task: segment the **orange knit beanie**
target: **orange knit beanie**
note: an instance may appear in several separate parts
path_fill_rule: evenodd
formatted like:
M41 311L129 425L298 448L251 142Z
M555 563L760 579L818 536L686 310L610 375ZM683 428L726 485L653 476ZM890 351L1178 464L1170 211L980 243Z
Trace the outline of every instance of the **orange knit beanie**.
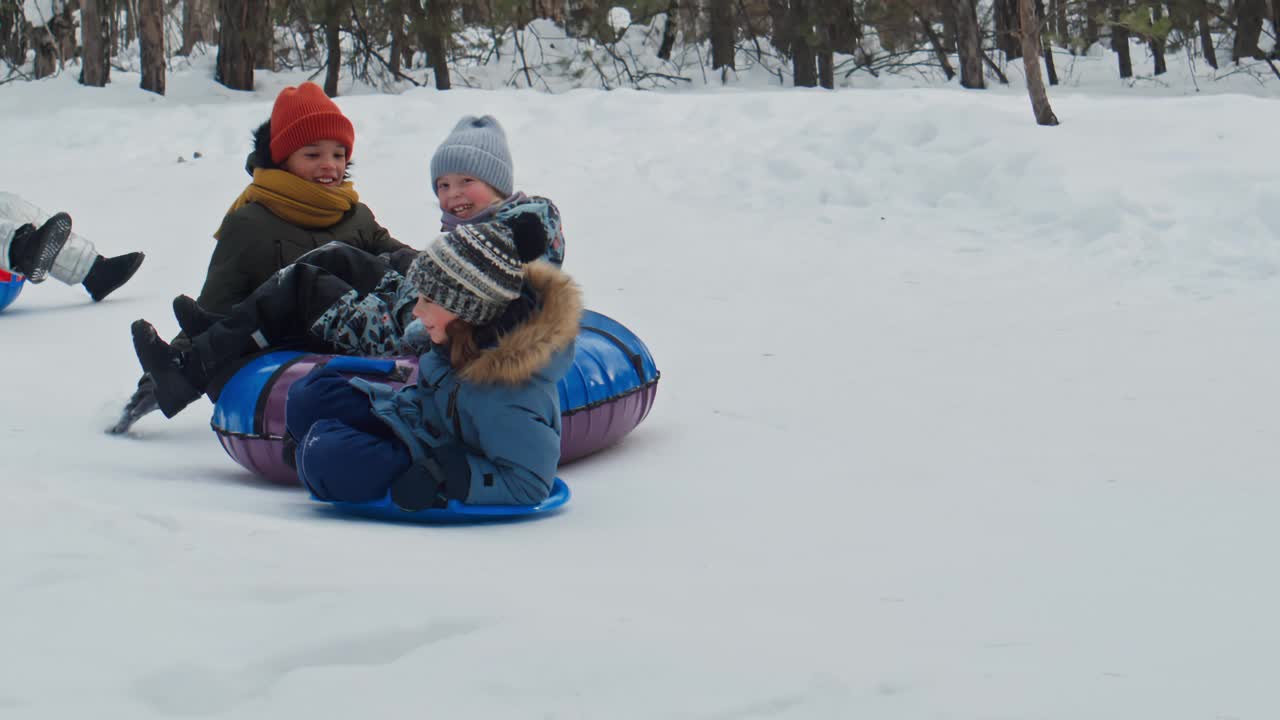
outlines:
M354 128L335 103L325 95L323 91L317 84L306 82L296 87L285 87L275 100L271 116L271 137L270 146L272 162L281 163L301 147L322 140L334 140L345 146L349 161L354 151Z

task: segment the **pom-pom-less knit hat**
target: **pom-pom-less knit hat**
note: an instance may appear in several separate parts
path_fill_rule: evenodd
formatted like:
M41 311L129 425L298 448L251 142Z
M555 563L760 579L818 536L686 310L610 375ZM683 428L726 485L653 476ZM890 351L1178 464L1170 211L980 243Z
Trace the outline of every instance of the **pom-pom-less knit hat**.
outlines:
M296 87L287 87L277 96L272 110L270 126L271 134L270 146L272 162L280 164L301 147L323 140L334 140L345 146L348 160L352 158L354 147L354 128L335 103L325 95L323 90L314 83L305 82Z
M485 325L499 316L511 302L520 297L524 265L538 258L545 252L548 240L542 223L532 214L520 214L509 220L457 226L454 230L439 236L415 258L407 273L407 281L421 294L431 301L475 326Z
M443 175L457 173L476 178L491 186L504 197L513 194L513 165L504 131L496 119L488 115L480 117L464 116L437 149L432 157L430 167L433 189L437 180Z

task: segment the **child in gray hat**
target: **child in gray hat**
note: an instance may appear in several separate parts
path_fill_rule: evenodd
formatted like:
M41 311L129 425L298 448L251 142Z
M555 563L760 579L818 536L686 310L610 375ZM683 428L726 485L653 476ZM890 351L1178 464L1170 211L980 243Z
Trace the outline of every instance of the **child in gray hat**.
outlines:
M504 130L494 117L487 115L479 117L469 115L463 117L435 151L430 163L432 182L442 213L442 230L448 232L460 225L507 218L516 214L534 212L541 220L551 241L545 258L557 265L563 264L564 242L558 209L545 197L532 197L514 190L513 164Z

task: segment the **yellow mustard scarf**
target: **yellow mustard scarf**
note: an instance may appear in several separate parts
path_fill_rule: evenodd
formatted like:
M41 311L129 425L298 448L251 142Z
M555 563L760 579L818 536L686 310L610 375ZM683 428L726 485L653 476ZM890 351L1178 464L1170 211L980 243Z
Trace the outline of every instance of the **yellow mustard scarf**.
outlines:
M275 215L292 224L308 229L329 227L335 224L360 201L351 181L346 181L335 187L327 187L301 178L285 170L257 168L253 174L253 180L235 200L228 211L229 215L249 203L260 203ZM221 228L213 236L218 239Z

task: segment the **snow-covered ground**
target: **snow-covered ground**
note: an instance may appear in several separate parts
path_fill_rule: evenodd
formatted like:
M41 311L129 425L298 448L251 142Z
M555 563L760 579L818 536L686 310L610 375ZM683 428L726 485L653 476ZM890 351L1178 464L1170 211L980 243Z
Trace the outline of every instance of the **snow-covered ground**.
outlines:
M411 91L340 98L357 129L354 176L362 197L400 240L423 244L439 226L426 172L430 152L462 113L495 113L509 130L519 188L554 197L566 219L567 261L593 308L618 318L645 338L664 374L653 415L618 447L562 469L575 497L564 513L535 522L479 527L404 526L343 519L291 489L262 484L226 457L209 429L205 400L172 421L150 416L126 439L103 434L139 376L127 324L144 316L172 334L171 297L198 291L219 219L243 184L250 129L267 117L275 92L301 75L260 76L260 91L240 94L213 85L205 71L172 75L165 99L136 90L136 76L117 72L107 89L80 88L71 76L0 87L0 114L8 141L0 187L74 216L77 229L109 253L142 248L149 256L137 279L100 305L56 281L28 288L0 318L0 446L8 504L0 534L0 718L465 718L1266 719L1280 714L1274 683L1280 585L1275 579L1280 331L1280 195L1274 138L1280 115L1274 86L1248 79L1233 91L1195 94L1187 85L1130 93L1112 77L1053 92L1060 128L1037 128L1021 89L894 88L824 91L749 89L688 93Z

